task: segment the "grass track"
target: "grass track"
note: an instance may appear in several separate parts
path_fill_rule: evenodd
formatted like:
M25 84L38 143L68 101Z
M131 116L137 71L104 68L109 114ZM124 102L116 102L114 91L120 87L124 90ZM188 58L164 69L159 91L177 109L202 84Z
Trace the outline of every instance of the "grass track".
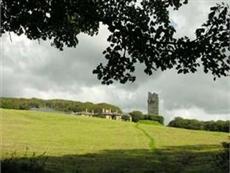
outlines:
M155 150L155 143L153 137L147 132L142 128L140 127L140 123L136 123L135 127L139 130L143 132L143 133L149 140L149 148L153 153Z

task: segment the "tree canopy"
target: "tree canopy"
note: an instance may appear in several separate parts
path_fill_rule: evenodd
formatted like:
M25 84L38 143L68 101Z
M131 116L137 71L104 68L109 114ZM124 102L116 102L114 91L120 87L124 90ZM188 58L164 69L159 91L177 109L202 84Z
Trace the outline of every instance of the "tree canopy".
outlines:
M29 110L35 108L39 108L37 109L41 111L42 109L46 110L46 109L55 111L68 112L85 112L86 110L89 112L93 112L97 114L101 114L103 111L103 109L111 110L113 112L117 112L122 113L122 110L118 107L117 106L106 103L101 103L97 104L89 102L84 102L86 103L75 101L65 100L55 99L49 100L45 100L34 98L30 99L22 98L8 98L0 97L0 108L11 109L16 109Z
M118 0L43 0L36 1L30 0L2 0L1 5L1 34L12 32L18 35L25 35L32 40L51 40L51 44L62 51L65 46L70 47L76 47L78 43L78 33L85 33L92 36L98 33L100 24L106 25L111 33L108 38L109 45L103 53L108 63L98 65L93 72L103 84L110 84L116 81L123 83L129 81L133 82L136 78L134 74L137 63L142 63L146 66L144 72L149 75L158 70L176 69L178 73L195 73L201 65L205 73L212 73L214 78L228 75L230 70L230 58L227 54L229 53L230 37L229 31L230 23L230 17L229 6L224 3L218 4L210 9L207 21L199 28L195 32L197 37L191 40L189 37L175 38L176 31L170 20L169 11L171 9L177 10L183 5L187 4L189 0L128 0L124 1Z
M189 129L200 130L217 131L225 132L229 132L229 125L230 121L229 120L225 121L221 120L215 121L201 121L194 119L185 119L180 117L176 117L175 119L169 122L168 126L172 127L181 128Z

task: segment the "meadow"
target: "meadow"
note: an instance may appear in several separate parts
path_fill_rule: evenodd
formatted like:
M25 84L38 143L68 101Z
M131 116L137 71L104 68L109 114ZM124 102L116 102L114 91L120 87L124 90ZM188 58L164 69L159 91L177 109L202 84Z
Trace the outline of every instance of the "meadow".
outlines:
M23 172L19 170L9 170L10 161L15 165L12 166L23 164L24 172L31 172L28 167L24 169L26 163L43 163L44 172L51 173L57 172L64 173L125 173L194 173L219 173L223 172L215 165L216 156L221 149L221 143L228 140L228 133L200 131L172 128L146 122L137 123L109 120L98 118L74 116L69 114L53 113L13 110L0 109L1 115L1 159L3 163L8 163L8 167L3 165L3 173L6 167L5 172Z

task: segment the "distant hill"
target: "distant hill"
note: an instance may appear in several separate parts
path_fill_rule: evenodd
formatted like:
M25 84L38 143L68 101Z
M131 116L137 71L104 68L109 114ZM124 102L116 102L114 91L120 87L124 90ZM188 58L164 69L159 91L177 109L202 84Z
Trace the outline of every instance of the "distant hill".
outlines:
M0 108L9 109L13 109L28 110L35 109L48 112L52 111L71 112L81 112L85 111L97 113L101 113L103 109L107 109L112 111L113 112L117 112L121 113L122 111L119 107L111 104L105 103L99 103L97 104L89 102L83 102L67 100L59 99L55 99L47 100L35 98L14 98L0 97Z

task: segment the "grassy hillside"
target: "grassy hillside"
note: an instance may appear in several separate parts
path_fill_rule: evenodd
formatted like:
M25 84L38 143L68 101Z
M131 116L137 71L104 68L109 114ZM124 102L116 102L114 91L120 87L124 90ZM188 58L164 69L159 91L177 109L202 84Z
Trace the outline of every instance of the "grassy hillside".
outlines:
M65 114L35 112L14 110L6 110L0 109L1 113L2 159L6 159L13 158L15 164L29 160L29 157L33 157L39 161L46 159L45 171L50 172L84 172L88 173L93 172L128 172L132 173L151 172L210 172L219 172L218 168L215 168L213 162L215 159L214 155L219 151L221 142L228 140L228 133L223 133L187 130L172 128L144 123L135 124L135 123L115 121L96 118L78 117Z

